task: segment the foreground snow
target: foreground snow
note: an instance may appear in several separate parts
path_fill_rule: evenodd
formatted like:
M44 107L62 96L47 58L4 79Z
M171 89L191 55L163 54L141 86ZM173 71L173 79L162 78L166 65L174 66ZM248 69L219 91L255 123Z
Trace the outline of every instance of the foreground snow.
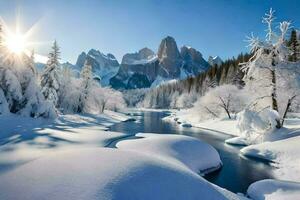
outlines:
M145 134L139 134L138 137L145 137L141 139L137 139L131 144L129 140L118 143L119 149L104 148L117 141L128 138L126 134L108 131L107 127L115 123L133 119L126 115L109 111L99 115L61 115L56 121L20 117L12 114L1 116L1 129L3 133L0 137L0 199L26 199L128 199L198 199L202 197L206 199L241 199L237 195L211 184L196 173L200 171L207 172L213 168L220 167L221 162L217 151L209 145L195 139L185 136Z
M261 144L253 145L244 148L240 151L243 155L265 159L270 161L275 162L274 165L279 168L275 170L276 177L278 178L287 180L300 181L300 156L299 158L300 152L300 136L289 138L288 139L271 142L265 142Z
M36 160L22 166L12 171L0 176L0 199L13 200L45 199L100 199L104 200L113 199L172 199L176 200L189 199L198 199L200 198L216 200L226 199L224 195L213 187L210 183L206 181L196 174L188 170L185 170L143 154L106 148L89 148L85 149L62 151Z
M264 180L256 182L250 185L247 192L248 196L253 199L258 200L273 200L294 199L300 199L300 183L282 181L267 179L268 180Z
M94 146L107 146L112 141L126 136L125 134L116 132L110 132L106 131L108 126L118 122L125 121L130 119L128 116L110 111L100 115L66 115L60 116L56 121L40 119L27 118L12 114L1 116L0 154L0 174L15 167L43 156L47 156L49 153L59 151L65 149L71 149Z
M219 168L222 164L218 153L212 146L197 139L190 137L181 135L159 134L144 133L140 133L135 136L141 137L143 138L136 139L126 140L118 142L116 146L120 149L128 150L136 152L142 153L159 158L163 160L179 166L185 168L187 168L197 173L201 172L204 174L211 171Z

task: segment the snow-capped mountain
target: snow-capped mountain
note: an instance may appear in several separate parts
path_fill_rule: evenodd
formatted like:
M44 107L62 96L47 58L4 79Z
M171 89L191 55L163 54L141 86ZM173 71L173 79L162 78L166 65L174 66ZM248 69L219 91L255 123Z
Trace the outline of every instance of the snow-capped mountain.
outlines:
M119 63L115 57L115 56L109 53L105 55L99 51L94 49L92 49L87 53L83 52L79 55L75 66L80 70L83 66L85 61L88 60L92 64L92 68L94 75L95 79L99 79L101 84L101 85L105 86L109 84L109 79L110 81L111 77L115 76L119 69Z
M210 65L202 56L202 54L194 48L186 46L181 47L179 52L175 39L169 36L162 40L159 46L157 54L153 51L146 47L134 53L128 53L123 56L121 66L115 57L111 53L105 54L97 50L92 49L87 52L82 52L78 57L75 65L68 62L62 64L62 67L67 67L71 69L77 77L79 75L84 63L88 60L92 67L94 78L100 82L102 86L107 86L109 85L117 89L128 89L154 87L160 84L174 80L186 78L190 76L194 76L208 69ZM218 57L215 59L211 58L212 61L221 63L223 61ZM36 63L37 66L41 71L44 66L44 64Z
M184 45L181 49L180 53L183 60L183 65L182 70L186 76L193 76L207 70L209 67L209 63L205 60L200 52L195 49L191 47L185 46Z
M157 60L157 56L156 55L153 51L148 48L144 48L140 50L138 51L140 52L132 53L128 53L123 56L121 64L134 65L140 64L144 64Z
M220 66L221 65L223 61L219 56L214 56L216 57L209 56L208 61L208 63L212 66L216 66L214 65Z
M152 86L151 84L157 76L157 73L159 69L159 62L155 53L147 48L142 48L138 53L125 54L122 60L122 63L116 76L110 79L110 84L113 88L122 89L143 88Z
M79 55L75 66L73 66L73 69L80 71L84 64L87 59L91 64L95 79L97 79L100 81L101 85L106 86L109 84L109 80L114 76L115 76L119 69L119 64L117 60L113 55L109 53L105 55L99 51L94 49L92 49L87 53L83 52Z
M149 48L144 48L135 53L125 54L122 60L118 73L114 77L110 79L110 85L115 88L122 89L128 89L149 87L158 85L163 82L176 79L182 79L190 76L194 76L203 71L207 70L210 66L208 62L204 60L200 52L199 52L193 48L185 46L184 45L179 52L175 39L169 36L162 40L159 46L157 55Z

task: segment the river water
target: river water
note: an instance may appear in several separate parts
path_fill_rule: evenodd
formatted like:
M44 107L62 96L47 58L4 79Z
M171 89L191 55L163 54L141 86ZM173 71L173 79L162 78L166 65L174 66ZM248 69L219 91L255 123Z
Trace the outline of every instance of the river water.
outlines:
M256 181L269 178L273 178L272 174L273 168L268 163L258 160L242 157L239 154L240 146L234 146L223 143L225 140L231 137L231 136L216 132L197 128L185 128L180 126L175 123L163 121L162 118L169 114L166 112L157 112L146 111L139 113L136 117L137 121L124 122L116 124L110 127L110 130L124 133L133 134L141 132L146 133L171 134L179 134L191 136L197 138L210 144L219 152L223 165L221 169L215 172L210 173L204 177L209 181L219 186L227 189L235 193L240 192L245 193L250 184Z

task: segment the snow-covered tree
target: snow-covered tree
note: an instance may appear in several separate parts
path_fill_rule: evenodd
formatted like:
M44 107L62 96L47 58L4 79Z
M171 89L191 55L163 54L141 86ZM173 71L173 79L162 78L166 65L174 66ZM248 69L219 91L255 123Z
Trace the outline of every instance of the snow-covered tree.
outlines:
M92 71L92 67L88 60L87 59L83 67L80 75L81 81L80 89L81 93L79 99L79 103L77 112L84 112L88 110L88 99L92 91L93 85L94 87L95 82L93 79Z
M246 96L243 90L238 89L237 86L233 85L222 85L211 89L202 97L195 103L195 108L199 109L200 114L203 115L207 115L216 118L220 117L225 114L230 119L232 118L232 114L235 114L242 110L245 107L247 100Z
M53 105L46 101L37 82L36 70L34 64L34 58L32 54L30 57L25 54L26 53L16 54L8 50L2 43L2 31L0 27L0 114L9 113L14 113L32 117L40 117L51 118L57 116Z
M284 21L279 24L279 35L272 30L274 18L274 11L271 9L269 13L263 18L263 22L267 24L267 33L265 41L260 40L252 35L249 39L251 50L254 56L244 65L244 70L246 74L244 78L246 85L246 89L254 95L252 96L256 96L256 100L251 104L252 110L259 111L268 107L278 112L284 107L294 99L295 94L298 91L289 91L284 88L288 85L295 85L299 78L299 63L292 68L292 63L288 61L290 54L285 37L291 23ZM283 75L289 73L294 73L298 74L294 78ZM286 96L287 100L286 105L282 104L282 96ZM283 126L279 119L277 122L277 129ZM294 87L295 90L298 87Z
M59 65L60 53L59 48L56 41L54 41L51 52L50 52L48 57L48 61L43 72L41 76L41 82L42 92L45 98L56 106L58 106L58 102L59 96L58 94L60 85L60 72Z
M55 110L53 105L51 102L45 101L45 99L42 93L40 88L37 83L36 75L36 71L34 63L34 58L32 54L31 57L24 55L24 66L22 70L21 70L23 78L22 82L21 82L23 94L22 99L22 108L19 113L23 115L23 116L38 117L52 118L56 116Z
M137 106L137 104L143 101L146 94L151 89L145 88L140 89L126 90L122 91L123 95L123 97L126 103L129 107L133 107Z

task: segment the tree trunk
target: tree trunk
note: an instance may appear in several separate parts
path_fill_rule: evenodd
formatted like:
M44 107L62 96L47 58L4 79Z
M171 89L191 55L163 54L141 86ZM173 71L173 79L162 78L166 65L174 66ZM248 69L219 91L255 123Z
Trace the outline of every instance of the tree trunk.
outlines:
M296 96L291 97L289 100L288 98L288 102L286 108L284 112L284 114L282 118L281 126L283 126L284 122L285 119L288 111L290 107L293 100Z
M278 105L277 98L276 83L276 76L275 69L273 69L272 71L271 69L271 74L272 88L272 92L271 96L272 100L272 109L278 112ZM282 127L282 123L281 125L279 118L277 121L276 119L277 126L276 124L276 128L278 128L278 129Z
M227 114L229 119L231 119L231 116L229 111L227 110L229 109L224 108L224 110L225 110Z

